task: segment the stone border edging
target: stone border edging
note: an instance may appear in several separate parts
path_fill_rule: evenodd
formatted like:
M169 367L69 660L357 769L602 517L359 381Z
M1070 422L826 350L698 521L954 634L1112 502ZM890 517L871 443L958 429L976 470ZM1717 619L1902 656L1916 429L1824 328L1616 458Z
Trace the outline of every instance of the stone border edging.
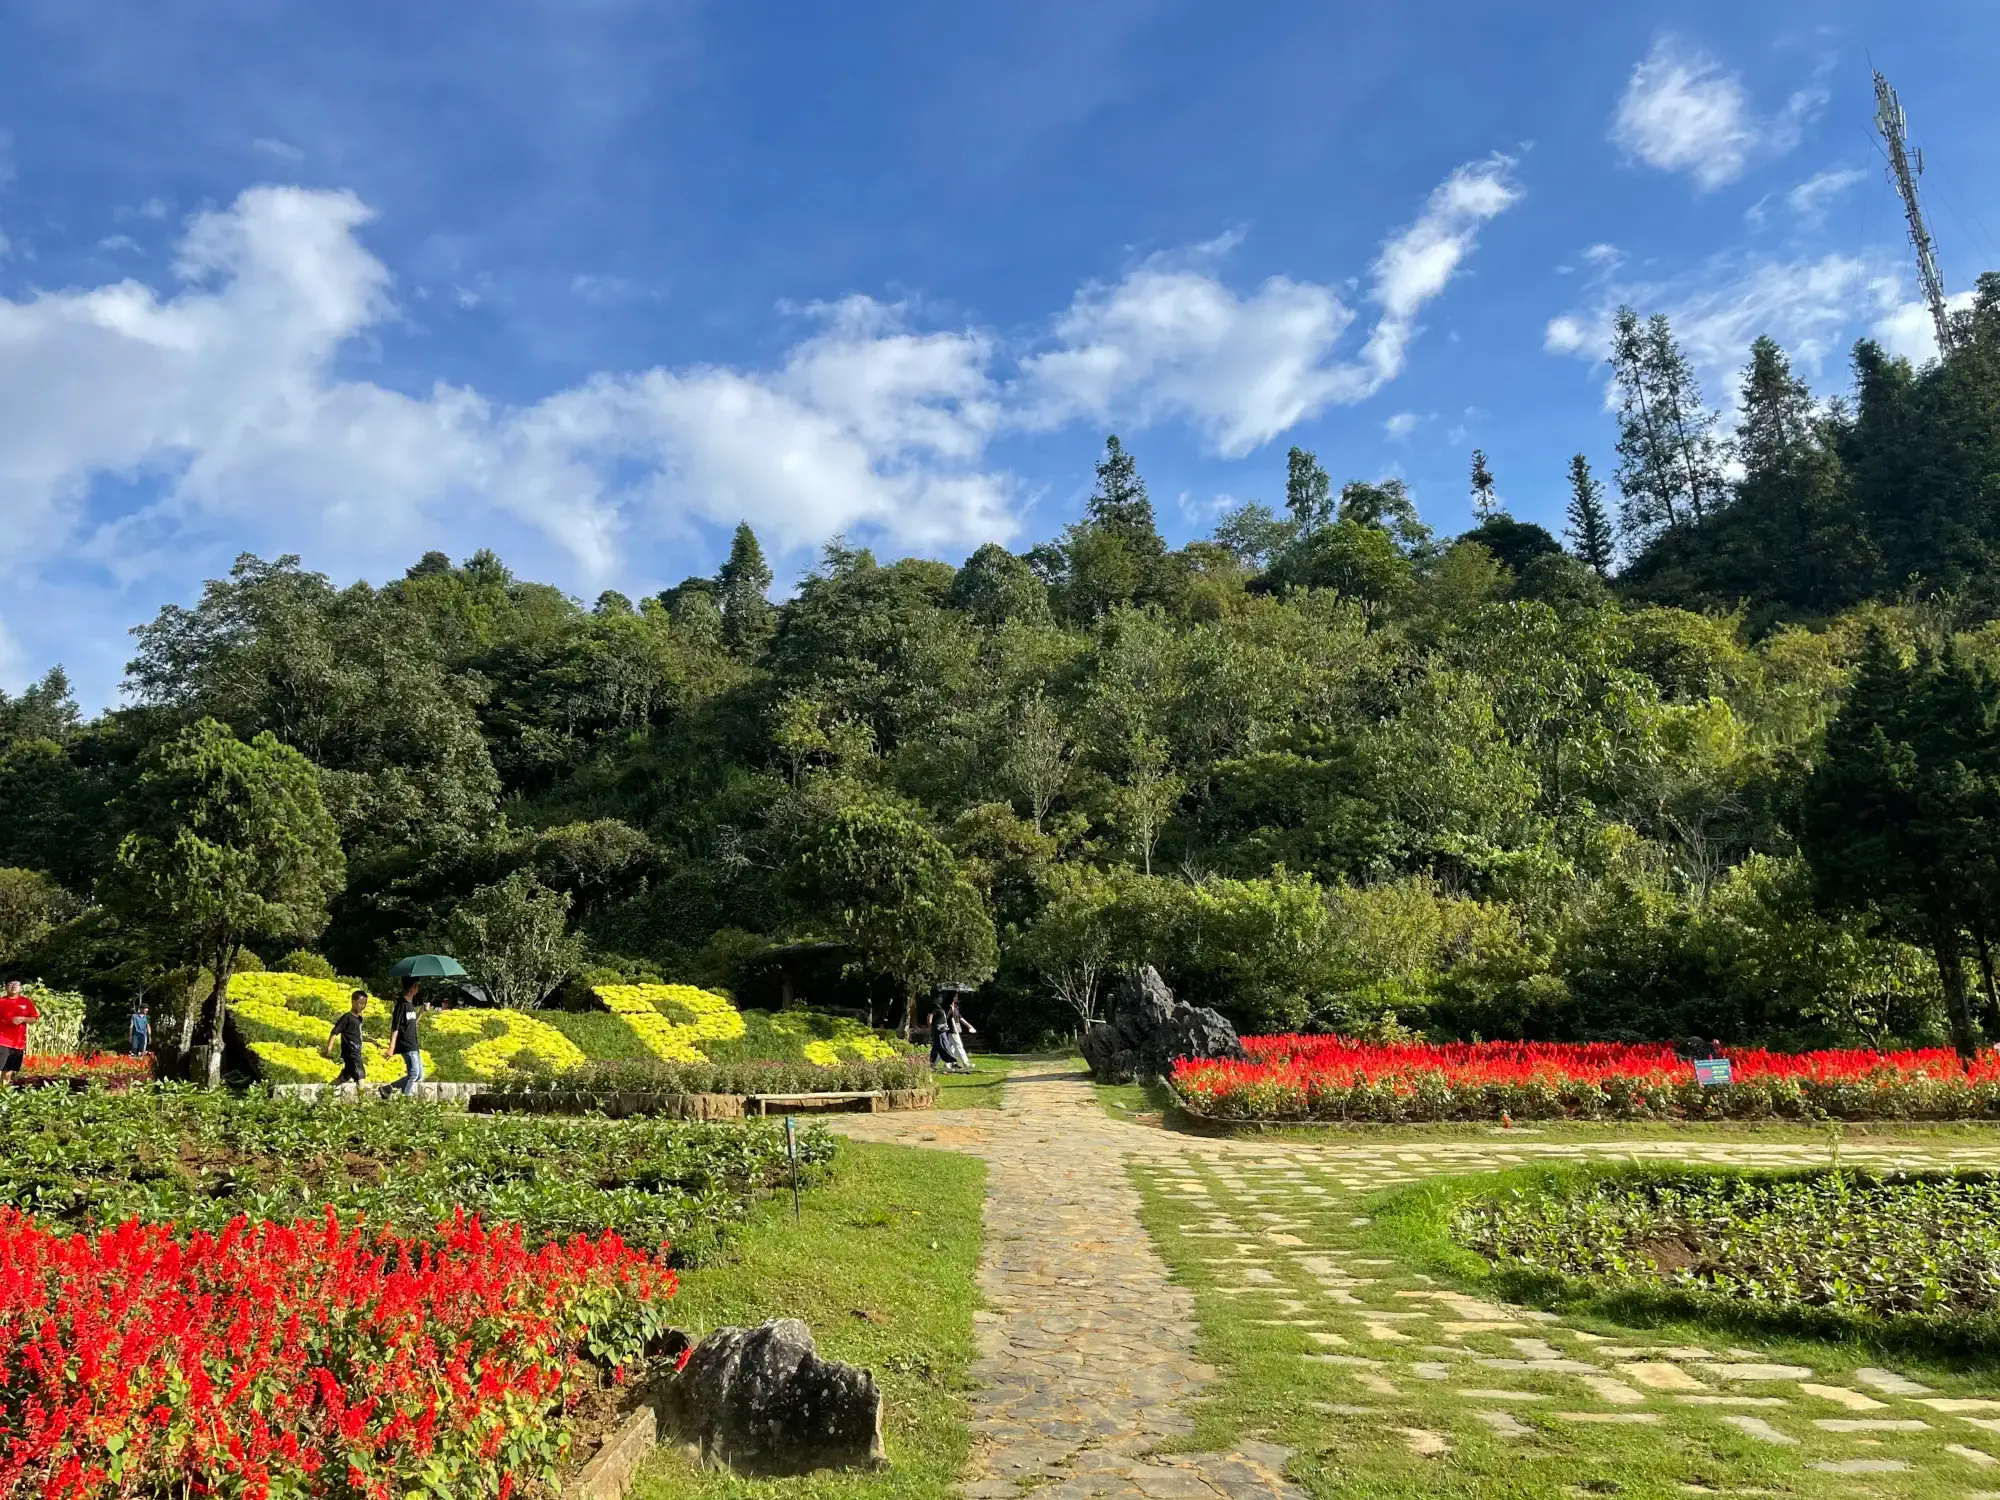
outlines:
M624 1419L605 1440L596 1453L561 1490L562 1500L621 1500L633 1484L640 1464L659 1444L659 1394L658 1390Z

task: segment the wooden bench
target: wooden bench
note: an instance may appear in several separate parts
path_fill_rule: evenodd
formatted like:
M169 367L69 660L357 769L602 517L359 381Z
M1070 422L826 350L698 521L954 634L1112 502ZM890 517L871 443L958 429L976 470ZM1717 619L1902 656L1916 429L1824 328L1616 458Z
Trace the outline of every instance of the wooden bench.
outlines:
M885 1096L881 1090L845 1092L810 1092L787 1094L753 1094L746 1096L746 1113L764 1116L774 1113L807 1112L822 1110L850 1110L858 1112L881 1112L885 1107Z

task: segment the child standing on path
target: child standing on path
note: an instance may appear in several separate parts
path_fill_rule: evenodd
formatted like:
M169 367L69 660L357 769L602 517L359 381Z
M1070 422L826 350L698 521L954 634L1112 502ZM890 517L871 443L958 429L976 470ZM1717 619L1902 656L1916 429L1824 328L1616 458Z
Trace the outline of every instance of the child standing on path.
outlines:
M145 1056L150 1051L150 1022L147 1001L141 996L135 1002L128 1026L128 1040L130 1055L137 1057Z
M4 995L0 995L0 1085L11 1085L24 1064L28 1023L39 1018L39 1012L32 997L25 994L21 982L17 980L8 982Z

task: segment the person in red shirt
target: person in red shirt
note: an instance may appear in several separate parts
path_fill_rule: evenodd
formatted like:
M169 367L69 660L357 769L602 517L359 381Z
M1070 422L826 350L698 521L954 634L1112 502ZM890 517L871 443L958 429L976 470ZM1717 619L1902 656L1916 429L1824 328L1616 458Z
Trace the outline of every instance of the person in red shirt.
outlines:
M0 1085L12 1085L25 1060L28 1023L39 1018L39 1012L32 997L25 994L19 980L9 982L4 995L0 995Z

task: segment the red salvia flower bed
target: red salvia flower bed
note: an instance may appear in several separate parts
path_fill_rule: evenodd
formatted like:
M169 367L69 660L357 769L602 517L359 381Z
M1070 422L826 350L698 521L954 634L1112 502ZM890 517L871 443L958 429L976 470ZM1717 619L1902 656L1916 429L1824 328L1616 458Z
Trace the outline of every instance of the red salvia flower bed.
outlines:
M146 1056L101 1052L89 1054L32 1054L27 1057L21 1071L22 1077L60 1079L102 1083L115 1089L136 1082L150 1081L153 1076L153 1058Z
M1984 1052L1967 1067L1948 1049L1883 1052L1857 1049L1788 1054L1758 1049L1726 1049L1735 1081L1721 1088L1700 1088L1691 1067L1668 1044L1530 1043L1380 1044L1331 1035L1245 1037L1248 1062L1182 1060L1173 1066L1175 1091L1197 1112L1224 1119L1371 1120L1589 1118L1989 1118L2000 1117L2000 1052Z
M661 1254L642 1253L609 1234L527 1250L519 1228L460 1219L424 1243L325 1218L286 1225L237 1220L220 1234L177 1235L172 1226L130 1222L90 1235L57 1234L15 1209L0 1207L0 1494L57 1497L145 1495L400 1497L407 1492L509 1497L547 1489L567 1452L563 1412L589 1358L613 1368L635 1361L662 1326L677 1282Z

